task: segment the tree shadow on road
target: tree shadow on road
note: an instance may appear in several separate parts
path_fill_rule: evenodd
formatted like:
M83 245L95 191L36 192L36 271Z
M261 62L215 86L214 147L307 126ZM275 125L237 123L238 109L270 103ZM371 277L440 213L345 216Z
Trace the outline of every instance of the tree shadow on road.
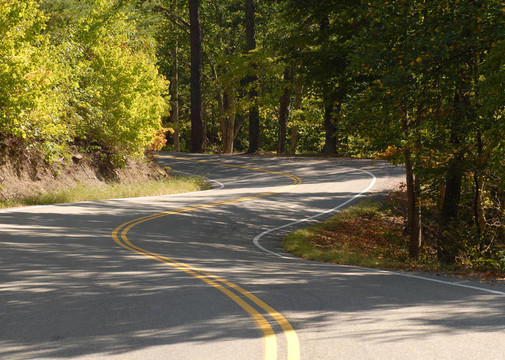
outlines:
M221 191L202 192L187 200L183 195L124 201L102 201L67 205L0 214L0 355L1 359L62 358L89 355L123 354L162 345L255 339L261 339L261 333L251 318L233 301L195 277L119 247L111 238L112 229L124 222L165 210L227 198L251 196L290 183L289 179L265 173L246 179L242 169L226 169L227 187ZM252 244L252 238L264 230L311 216L345 201L366 187L371 178L359 171L341 168L352 164L342 160L339 167L322 159L317 165L293 160L282 164L282 170L301 174L309 193L294 190L244 202L233 202L163 217L140 224L129 231L128 237L136 245L225 278L247 289L286 316L298 332L313 331L329 338L351 338L372 342L399 342L444 334L498 333L505 331L505 303L502 297L460 287L447 292L447 285L407 278L397 274L362 268L316 263L298 259L284 259L262 252ZM375 167L366 162L359 162L360 169L374 172L380 182L392 176L385 164ZM279 251L282 233L271 233L261 241L268 248ZM261 166L276 169L280 162L266 159ZM338 321L352 332L341 333L335 325ZM248 181L251 187L237 192L232 191ZM346 185L357 181L361 187L356 191ZM257 162L245 157L242 163L259 166ZM210 165L203 173L218 174ZM389 321L385 328L375 325ZM272 321L278 334L281 329ZM332 185L337 177L340 185Z

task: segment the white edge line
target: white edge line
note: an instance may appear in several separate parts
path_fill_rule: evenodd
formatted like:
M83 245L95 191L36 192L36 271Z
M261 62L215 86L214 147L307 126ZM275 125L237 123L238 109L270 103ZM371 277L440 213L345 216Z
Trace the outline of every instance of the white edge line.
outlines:
M372 180L368 187L359 193L342 203L332 208L312 216L296 221L291 222L278 227L272 228L263 232L256 236L253 240L254 245L263 251L282 258L287 259L292 259L291 257L287 257L267 249L262 246L259 241L263 236L270 233L281 229L308 221L322 216L329 213L337 210L348 204L370 190L375 184L377 179L373 174L367 171L361 169L345 168L343 169L349 169L353 171L357 170L367 174L371 176Z
M482 291L490 293L497 295L505 296L505 292L497 290L494 290L476 286L469 285L461 283L442 280L432 278L423 276L406 273L380 269L375 268L363 267L354 265L336 264L330 264L336 266L350 268L362 269L385 274L404 277L411 278L433 282L437 283L465 288ZM321 265L329 265L325 264L321 263ZM297 257L292 259L298 259Z
M461 287L476 290L478 290L498 295L505 296L505 292L483 288L481 287L473 286L460 283L441 280L435 279L430 278L417 275L410 274L398 273L390 271L386 271L389 273L400 276L411 278L424 280L443 284Z
M218 184L218 187L213 187L213 189L222 189L226 186L224 184L216 180L205 177L204 178L208 181L210 181L215 183ZM185 174L193 176L199 176L188 172L187 172L171 169L174 172ZM208 189L211 190L213 190L212 189Z
M376 177L370 172L360 169L351 169L356 170L366 173L372 177L372 181L366 189L344 202L332 208L312 216L296 221L291 222L265 231L254 237L253 244L263 251L281 258L291 260L300 260L300 258L284 256L263 247L259 242L262 237L272 232L311 220L337 210L348 204L370 190L376 184ZM376 272L421 280L429 281L437 283L471 289L485 292L497 295L505 296L505 292L454 282L447 281L416 275L379 269L362 267L353 265L332 264L336 266L357 268L361 269L365 269Z
M43 205L39 205L19 207L9 208L4 210L0 210L0 214L7 213L23 212L23 211L49 207L54 206L71 206L80 204L84 204L97 202L116 201L140 200L145 199L152 199L182 195L199 193L207 191L224 189L225 185L224 184L216 180L205 177L207 181L213 182L218 184L218 187L212 187L212 189L187 192L171 194L164 195L146 196L139 197L119 198L96 200L91 200L75 202L65 203L59 203ZM180 171L172 170L173 172L182 173L194 176L199 176L197 175Z

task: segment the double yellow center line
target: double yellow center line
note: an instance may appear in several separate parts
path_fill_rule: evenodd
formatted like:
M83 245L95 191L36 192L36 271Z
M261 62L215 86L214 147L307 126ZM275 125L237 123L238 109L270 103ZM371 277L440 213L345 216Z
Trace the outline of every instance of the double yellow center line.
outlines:
M301 183L301 179L291 174L253 167L200 160L163 156L167 158L204 163L263 172L287 177L293 180L292 184L279 189L254 195L203 204L166 211L135 219L122 224L113 230L112 237L117 244L128 250L163 263L193 276L222 292L246 311L254 320L262 332L264 341L264 360L277 360L277 342L274 330L266 318L252 305L246 301L244 297L263 310L280 325L285 335L287 346L287 360L300 360L300 349L297 335L290 323L278 312L253 294L239 286L225 279L193 267L189 265L139 247L135 245L128 239L127 234L133 227L142 223L167 216L180 213L227 204L247 201L264 197L286 191Z

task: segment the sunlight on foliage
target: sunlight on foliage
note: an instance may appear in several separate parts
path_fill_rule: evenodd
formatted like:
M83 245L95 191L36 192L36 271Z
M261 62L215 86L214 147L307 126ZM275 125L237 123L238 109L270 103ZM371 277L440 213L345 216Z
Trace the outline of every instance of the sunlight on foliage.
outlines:
M168 111L167 94L168 83L158 72L154 55L154 46L149 38L139 35L134 23L128 19L124 2L95 0L84 3L75 0L43 1L40 10L37 1L2 1L0 8L0 31L3 35L0 41L0 137L11 136L23 139L30 146L36 146L50 158L63 155L67 146L72 143L92 144L115 154L117 160L126 154L140 157L148 145L152 143L161 127L161 119Z

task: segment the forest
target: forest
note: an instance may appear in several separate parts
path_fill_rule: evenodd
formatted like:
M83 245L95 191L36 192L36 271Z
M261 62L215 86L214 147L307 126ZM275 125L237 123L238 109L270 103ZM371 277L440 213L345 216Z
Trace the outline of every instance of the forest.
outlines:
M99 153L120 168L128 157L142 158L147 149L158 150L223 153L319 154L386 159L406 168L405 189L408 207L409 254L413 259L421 255L423 242L430 239L441 262L453 263L464 247L466 256L488 266L505 268L505 4L496 0L353 0L84 0L0 0L0 151L40 152L49 164L77 152Z

